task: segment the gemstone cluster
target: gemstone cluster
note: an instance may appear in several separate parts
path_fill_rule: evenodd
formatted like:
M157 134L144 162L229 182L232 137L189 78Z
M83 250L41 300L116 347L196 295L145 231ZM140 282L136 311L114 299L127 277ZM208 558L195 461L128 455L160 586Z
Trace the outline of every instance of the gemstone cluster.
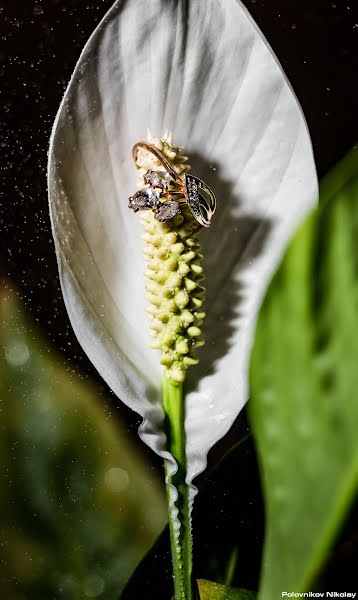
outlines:
M143 210L152 210L156 219L161 222L165 222L173 218L181 212L179 202L173 199L169 190L170 185L175 185L171 177L170 173L163 171L159 171L150 169L143 175L144 183L150 187L144 188L135 193L134 195L129 197L129 202L128 206L135 212Z

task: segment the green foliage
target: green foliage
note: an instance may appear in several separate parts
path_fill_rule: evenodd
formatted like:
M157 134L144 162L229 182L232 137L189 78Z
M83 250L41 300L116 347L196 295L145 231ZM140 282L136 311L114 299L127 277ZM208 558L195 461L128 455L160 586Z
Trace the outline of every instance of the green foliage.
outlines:
M215 583L205 580L198 580L198 585L200 596L200 600L253 600L257 597L253 592L241 589L231 587Z
M321 190L321 206L304 224L294 238L270 287L259 317L251 365L251 390L250 413L260 461L266 504L267 523L260 595L261 600L277 600L283 590L299 592L309 589L325 558L357 491L358 477L358 405L357 401L358 373L358 153L355 149L323 182Z
M3 288L0 292L1 327L0 332L0 395L1 401L0 424L0 528L1 532L0 559L1 597L7 600L19 600L24 598L73 600L87 597L111 600L118 597L132 571L149 548L163 527L166 517L165 500L157 482L118 424L90 385L82 381L47 348L24 316L14 293Z

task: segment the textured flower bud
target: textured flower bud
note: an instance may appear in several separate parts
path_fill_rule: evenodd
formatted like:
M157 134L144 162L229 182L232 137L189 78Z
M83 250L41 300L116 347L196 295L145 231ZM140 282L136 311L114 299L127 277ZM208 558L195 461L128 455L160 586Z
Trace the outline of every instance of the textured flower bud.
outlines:
M203 345L204 341L200 338L201 328L205 313L197 310L202 306L204 289L200 284L203 277L203 270L200 261L202 257L198 240L195 234L199 228L186 203L181 203L179 214L164 222L159 221L151 210L141 212L141 220L144 225L144 256L148 263L148 267L145 273L147 281L146 287L147 295L150 305L147 310L151 323L151 332L155 339L152 346L162 351L161 363L164 367L169 378L182 382L185 378L185 373L188 366L197 364L199 361L193 350ZM165 181L159 174L166 171L158 159L145 148L140 148L137 153L138 185L140 189L145 188L145 176L149 170L148 182L152 187ZM148 141L162 152L175 171L180 175L190 170L186 157L181 155L181 149L173 146L171 134L167 132L162 139L149 137Z

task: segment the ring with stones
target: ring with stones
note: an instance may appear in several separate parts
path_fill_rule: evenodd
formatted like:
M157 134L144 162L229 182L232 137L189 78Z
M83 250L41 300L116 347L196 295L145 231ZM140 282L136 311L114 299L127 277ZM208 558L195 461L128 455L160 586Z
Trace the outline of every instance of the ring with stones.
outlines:
M129 207L136 212L140 210L152 210L155 214L155 218L161 222L165 222L171 219L181 212L181 204L187 203L193 216L200 225L206 228L210 226L212 217L216 209L216 198L210 187L197 177L186 173L182 176L175 171L161 151L153 145L141 140L134 145L132 150L134 161L137 162L137 153L140 148L147 150L157 158L164 170L148 170L143 176L145 187L129 197Z

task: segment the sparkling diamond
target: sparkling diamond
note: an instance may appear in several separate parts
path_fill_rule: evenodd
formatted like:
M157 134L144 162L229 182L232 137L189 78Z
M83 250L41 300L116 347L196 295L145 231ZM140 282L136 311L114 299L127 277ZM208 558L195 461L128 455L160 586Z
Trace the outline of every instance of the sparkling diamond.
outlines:
M139 210L147 210L151 209L155 207L159 200L159 192L150 187L146 189L140 190L133 195L134 196L129 197L129 202L128 206L136 212Z
M172 200L168 200L159 204L155 217L158 221L164 222L172 218L177 215L180 211L179 205L176 201Z
M162 171L158 171L148 170L144 177L145 183L149 184L155 188L159 188L163 190L167 190L168 189L171 178L170 174L166 172Z

